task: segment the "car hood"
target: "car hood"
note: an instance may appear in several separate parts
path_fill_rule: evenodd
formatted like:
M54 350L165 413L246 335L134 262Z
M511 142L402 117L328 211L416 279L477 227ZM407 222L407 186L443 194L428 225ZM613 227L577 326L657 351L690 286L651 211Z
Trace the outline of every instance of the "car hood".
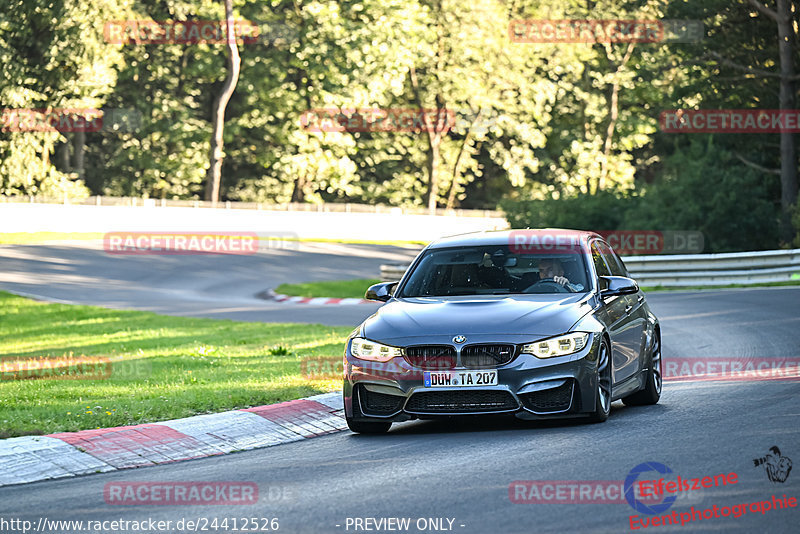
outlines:
M564 333L584 315L591 311L590 296L586 294L544 294L536 295L445 297L424 297L392 299L364 322L362 335L375 341L391 343L410 338L428 338L430 342L442 342L444 336L451 337L455 335L478 336L482 338L498 336L514 336L543 338Z

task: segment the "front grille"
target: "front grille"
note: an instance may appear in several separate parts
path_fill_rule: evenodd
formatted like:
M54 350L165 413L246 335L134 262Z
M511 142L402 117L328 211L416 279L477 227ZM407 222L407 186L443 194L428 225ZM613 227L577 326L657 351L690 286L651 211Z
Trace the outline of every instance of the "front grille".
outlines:
M507 391L481 390L466 391L418 392L413 394L406 406L406 411L414 413L456 413L506 411L518 409L518 404L512 395Z
M364 386L359 389L359 397L361 401L362 411L367 415L387 415L395 413L401 409L405 397L368 391Z
M421 345L408 347L404 348L404 357L407 362L412 365L419 368L431 370L442 370L454 368L456 363L456 353L454 348L449 345Z
M557 387L533 392L519 395L523 405L530 410L541 413L552 412L559 412L567 410L570 406L573 394L573 381L569 380L562 385Z
M480 345L471 345L463 347L461 351L461 365L468 368L489 368L503 365L509 362L514 358L515 352L515 345L491 344L482 344Z

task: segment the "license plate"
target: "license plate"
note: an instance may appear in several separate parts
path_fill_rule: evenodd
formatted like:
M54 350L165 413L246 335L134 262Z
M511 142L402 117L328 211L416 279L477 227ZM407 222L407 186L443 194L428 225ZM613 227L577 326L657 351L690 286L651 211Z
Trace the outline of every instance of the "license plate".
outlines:
M443 387L462 387L489 386L498 384L497 370L490 370L488 371L440 371L434 372L430 371L424 372L424 387L428 388Z

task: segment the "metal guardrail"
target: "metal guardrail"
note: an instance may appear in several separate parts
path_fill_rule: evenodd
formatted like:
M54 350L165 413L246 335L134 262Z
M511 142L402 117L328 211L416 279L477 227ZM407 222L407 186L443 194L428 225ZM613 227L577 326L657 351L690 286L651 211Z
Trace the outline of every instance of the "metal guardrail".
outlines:
M776 282L797 281L800 285L800 249L734 253L677 255L627 256L622 258L632 276L643 287L672 287L703 286L710 287L734 284L750 285ZM409 265L387 264L381 266L381 279L385 281L400 279Z
M653 256L631 256L622 258L628 269L640 285L650 287L657 286L670 287L693 286L706 286L710 287L733 284L757 284L773 282L800 281L800 249L735 253Z
M380 277L382 281L396 281L400 280L407 269L410 266L406 264L382 264L380 267Z

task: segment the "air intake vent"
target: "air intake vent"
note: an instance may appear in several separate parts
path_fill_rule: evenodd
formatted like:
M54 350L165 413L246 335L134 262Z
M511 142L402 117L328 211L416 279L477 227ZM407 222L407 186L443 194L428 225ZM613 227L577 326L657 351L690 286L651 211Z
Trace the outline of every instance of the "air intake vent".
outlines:
M404 349L405 360L413 366L424 369L431 370L445 370L454 368L456 363L456 353L454 347L447 345L421 345L408 347Z
M461 349L461 365L467 368L492 368L509 363L515 356L515 345L493 344L483 344L479 345L470 345Z

